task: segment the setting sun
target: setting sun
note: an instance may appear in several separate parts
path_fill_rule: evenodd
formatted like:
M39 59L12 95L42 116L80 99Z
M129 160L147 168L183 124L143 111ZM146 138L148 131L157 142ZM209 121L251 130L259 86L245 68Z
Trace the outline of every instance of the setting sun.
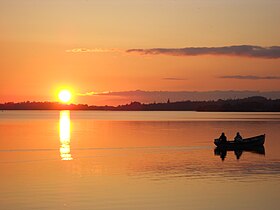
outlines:
M60 91L58 96L60 101L64 103L66 103L70 101L72 96L71 92L68 90L64 90Z

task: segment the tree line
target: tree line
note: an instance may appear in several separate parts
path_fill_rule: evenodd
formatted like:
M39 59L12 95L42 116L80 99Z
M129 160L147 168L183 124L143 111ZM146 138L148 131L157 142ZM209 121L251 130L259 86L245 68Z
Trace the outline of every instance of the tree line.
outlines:
M63 104L56 102L31 102L29 101L17 103L11 102L0 104L0 110L101 110L124 111L211 111L234 112L280 112L280 99L268 99L264 97L260 96L251 97L240 99L234 99L201 101L189 101L191 100L172 102L168 99L166 103L152 103L146 104L138 102L132 102L128 104L116 106L92 106L85 104Z

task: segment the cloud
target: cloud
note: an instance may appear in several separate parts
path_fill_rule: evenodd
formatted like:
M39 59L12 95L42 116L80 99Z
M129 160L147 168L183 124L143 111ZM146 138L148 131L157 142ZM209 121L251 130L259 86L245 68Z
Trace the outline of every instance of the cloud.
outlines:
M227 75L225 76L221 76L218 78L227 79L237 79L252 80L275 80L280 79L280 76L262 76L246 75Z
M107 94L111 93L108 91L98 92L90 91L92 92L80 93L76 94L79 96L90 96L99 95Z
M158 55L158 54L174 56L187 56L210 55L225 55L230 56L253 57L258 58L275 59L280 58L280 46L274 46L266 47L247 45L237 45L233 46L213 47L197 47L175 48L162 48L140 49L129 49L125 52L130 53L137 53L145 55Z
M101 97L106 97L110 102L110 99L119 99L118 104L123 104L128 103L132 101L137 101L146 103L157 102L165 102L169 99L172 101L195 100L195 101L200 100L213 100L222 99L239 98L243 98L253 96L263 96L269 98L280 98L280 91L269 92L249 91L236 91L232 90L224 91L208 91L204 92L192 91L151 91L135 90L130 91L108 92L101 92L92 94L96 100Z
M188 80L186 78L182 78L172 77L166 77L168 78L163 78L161 79L166 80L177 81Z
M153 91L133 90L130 91L117 91L91 92L83 93L79 94L79 100L82 103L88 103L96 105L112 105L116 106L122 104L128 104L133 101L137 101L142 103L165 102L169 99L171 102L191 100L195 101L212 100L225 99L229 99L244 98L254 96L261 96L273 99L280 99L280 90L267 92L254 91L250 91L246 90L242 91L227 90L223 91L215 90L217 91L206 91L202 92L198 91Z
M68 53L103 53L112 52L116 52L120 51L119 49L115 49L113 48L109 49L101 48L72 48L74 49L69 49L65 51Z

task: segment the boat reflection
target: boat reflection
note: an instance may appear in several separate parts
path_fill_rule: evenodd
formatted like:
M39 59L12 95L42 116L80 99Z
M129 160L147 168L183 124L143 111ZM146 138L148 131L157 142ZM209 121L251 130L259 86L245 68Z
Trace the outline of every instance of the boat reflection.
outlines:
M261 155L265 155L265 147L263 146L254 146L256 147L246 148L229 148L217 147L214 149L214 153L216 156L220 156L223 162L224 161L227 155L228 150L229 151L233 151L235 155L237 160L239 160L244 151L245 152L249 152Z
M71 130L70 115L70 111L66 110L64 111L60 111L60 122L59 126L60 138L60 154L61 160L71 160L73 159L71 155L70 146Z

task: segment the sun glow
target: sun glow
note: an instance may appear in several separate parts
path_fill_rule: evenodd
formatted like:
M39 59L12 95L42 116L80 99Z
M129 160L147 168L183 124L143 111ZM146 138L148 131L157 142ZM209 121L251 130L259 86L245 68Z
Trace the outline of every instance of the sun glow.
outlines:
M70 91L68 90L61 90L58 95L59 99L61 102L66 103L70 102L70 101L72 97L72 95Z

